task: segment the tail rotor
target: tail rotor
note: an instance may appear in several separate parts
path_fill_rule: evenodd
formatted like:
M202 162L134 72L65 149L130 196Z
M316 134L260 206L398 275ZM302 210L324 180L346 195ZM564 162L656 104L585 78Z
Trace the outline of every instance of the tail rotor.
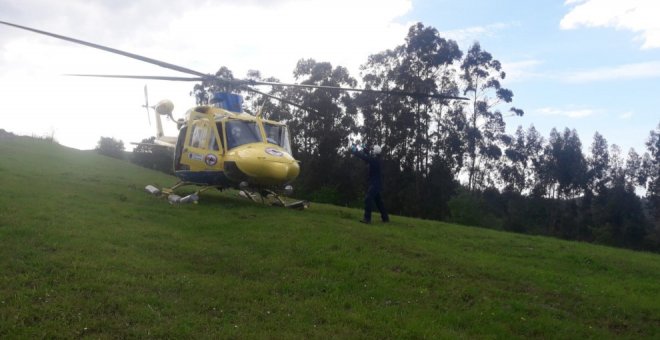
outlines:
M145 83L144 87L145 103L143 106L146 110L149 123L149 126L151 126L150 113L149 109L150 107L148 101L148 93L147 86Z

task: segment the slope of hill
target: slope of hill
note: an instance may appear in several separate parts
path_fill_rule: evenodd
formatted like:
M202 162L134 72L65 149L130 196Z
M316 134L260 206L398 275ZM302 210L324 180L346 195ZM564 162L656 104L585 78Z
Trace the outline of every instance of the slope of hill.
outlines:
M121 161L28 138L0 137L0 292L0 338L69 337L160 337L187 338L248 337L299 338L320 337L398 338L421 337L524 337L597 338L609 337L660 338L660 255L399 217L394 216L391 224L359 225L360 211L318 204L303 212L252 204L229 192L204 193L198 205L175 206L142 192L145 184L170 185L176 179Z

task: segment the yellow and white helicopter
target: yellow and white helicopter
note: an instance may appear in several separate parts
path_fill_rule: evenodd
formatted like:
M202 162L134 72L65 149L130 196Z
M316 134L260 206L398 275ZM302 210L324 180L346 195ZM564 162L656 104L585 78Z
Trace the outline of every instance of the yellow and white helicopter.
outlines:
M164 188L162 192L169 194L179 187L187 185L195 185L203 187L195 194L210 188L223 189L233 187L238 188L243 196L253 200L272 198L275 204L296 208L307 207L307 202L299 201L287 204L280 193L291 194L293 188L290 184L300 173L299 163L292 157L290 135L286 125L282 123L265 119L259 114L253 116L240 110L242 98L235 94L219 92L213 94L211 105L199 106L189 109L184 118L177 121L179 128L179 137L164 136L160 115L172 117L173 104L167 100L162 100L153 107L156 114L156 135L155 144L174 149L174 172L180 181L171 188Z
M176 121L179 131L178 136L164 136L160 115L172 119L173 103L167 100L160 101L154 108L156 121L156 133L155 144L173 149L174 155L174 172L179 181L173 187L160 190L151 186L151 193L160 192L170 195L178 188L187 185L195 185L201 187L194 195L214 187L218 189L237 188L246 197L264 202L267 198L277 205L295 208L305 208L308 202L300 201L287 204L282 194L290 195L293 190L291 184L300 172L299 162L292 156L290 131L284 123L263 119L260 112L253 116L242 111L243 98L238 94L223 92L213 93L209 105L196 106L188 110L184 118ZM449 95L336 87L234 79L207 74L169 63L108 47L0 20L1 24L102 50L191 75L191 77L83 74L72 74L76 76L202 82L222 85L272 98L300 108L313 111L290 101L256 90L254 86L263 85L378 93L407 96L465 100L466 98Z

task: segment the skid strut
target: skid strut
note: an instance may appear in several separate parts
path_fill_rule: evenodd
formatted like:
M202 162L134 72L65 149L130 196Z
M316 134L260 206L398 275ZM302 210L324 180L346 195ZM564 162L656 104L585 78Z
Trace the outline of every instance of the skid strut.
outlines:
M282 196L271 190L265 189L258 193L247 190L243 190L239 191L239 196L246 198L254 202L259 202L265 204L270 203L270 205L289 208L296 209L305 209L309 207L309 201L298 201L287 203L286 199Z
M239 196L243 197L252 201L264 204L270 203L270 205L302 210L309 207L309 202L304 200L287 203L286 198L271 190L264 189L260 192L253 192L249 190L243 189L239 191ZM171 204L180 203L186 203L190 202L197 203L197 198L199 194L210 189L215 188L221 190L225 189L223 187L215 186L204 186L193 193L183 198L176 195L174 191L181 187L191 185L200 185L192 182L179 181L171 187L166 187L159 191L156 187L149 185L145 188L146 191L154 195L159 195L168 198ZM189 197L193 197L191 200L185 200Z

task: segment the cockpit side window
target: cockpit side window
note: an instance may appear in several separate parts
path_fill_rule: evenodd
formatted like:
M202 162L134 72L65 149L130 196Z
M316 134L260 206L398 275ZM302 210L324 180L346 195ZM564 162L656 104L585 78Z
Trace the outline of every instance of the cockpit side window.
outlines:
M265 123L263 124L268 143L274 144L279 146L286 150L289 154L291 152L290 142L287 128L283 125L278 125Z
M228 148L231 149L246 144L262 142L262 136L256 122L237 120L230 120L225 123Z
M266 123L264 123L264 128L268 143L279 145L281 144L281 127L279 126Z
M219 149L222 148L218 145L221 145L223 150L224 148L223 134L222 123L218 122L216 125L220 140L219 144L216 140L215 135L212 130L211 135L211 139L210 148L215 151L221 150Z

